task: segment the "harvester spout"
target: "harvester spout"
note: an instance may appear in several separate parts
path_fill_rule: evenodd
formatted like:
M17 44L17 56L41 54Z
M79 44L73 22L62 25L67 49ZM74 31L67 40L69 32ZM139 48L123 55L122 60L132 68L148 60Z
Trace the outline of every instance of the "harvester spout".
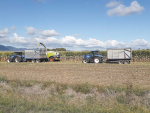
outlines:
M46 46L42 43L39 43L36 48L38 48L40 44L44 46L46 50Z

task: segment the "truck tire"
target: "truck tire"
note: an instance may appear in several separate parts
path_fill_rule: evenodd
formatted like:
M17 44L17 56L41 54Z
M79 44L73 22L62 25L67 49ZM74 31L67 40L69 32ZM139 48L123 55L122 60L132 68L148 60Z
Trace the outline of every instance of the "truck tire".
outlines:
M118 63L119 64L124 64L124 61L123 60L119 60Z
M129 60L125 60L124 63L125 64L130 64L130 61Z
M40 63L40 62L39 58L37 61L36 59L36 63Z
M100 63L100 59L97 57L94 58L94 63Z
M33 58L31 62L34 63L35 63L35 60Z
M55 61L54 60L54 57L50 57L49 60L51 62Z
M89 63L89 60L86 58L85 57L82 61L82 63Z
M17 63L21 62L21 57L16 57L15 60L16 64Z

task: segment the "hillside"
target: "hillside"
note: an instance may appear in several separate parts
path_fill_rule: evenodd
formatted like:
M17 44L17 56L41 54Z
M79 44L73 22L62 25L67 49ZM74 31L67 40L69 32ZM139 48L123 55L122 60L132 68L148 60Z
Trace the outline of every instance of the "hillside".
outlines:
M0 45L0 51L23 51L27 48L17 48L10 46L8 46Z

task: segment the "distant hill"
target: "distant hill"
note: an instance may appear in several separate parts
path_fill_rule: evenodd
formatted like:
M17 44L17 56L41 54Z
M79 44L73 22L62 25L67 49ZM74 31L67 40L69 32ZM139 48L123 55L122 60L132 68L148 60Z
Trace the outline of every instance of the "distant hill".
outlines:
M27 48L17 48L10 46L8 46L0 45L0 51L23 51Z
M7 51L10 50L6 47L2 45L0 45L0 51Z

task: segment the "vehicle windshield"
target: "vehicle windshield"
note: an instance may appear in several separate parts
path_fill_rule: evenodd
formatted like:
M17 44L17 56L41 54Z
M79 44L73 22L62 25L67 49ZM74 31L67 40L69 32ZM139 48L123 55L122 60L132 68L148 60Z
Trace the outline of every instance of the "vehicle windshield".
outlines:
M99 55L99 52L97 51L93 51L91 52L93 56L98 55Z
M14 55L22 55L22 52L15 52Z

